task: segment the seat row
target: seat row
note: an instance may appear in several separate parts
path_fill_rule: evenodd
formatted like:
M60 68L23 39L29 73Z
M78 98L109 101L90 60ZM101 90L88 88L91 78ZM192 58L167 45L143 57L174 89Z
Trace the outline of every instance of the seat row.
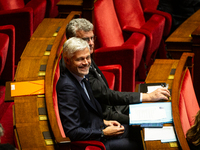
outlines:
M15 28L15 48L15 65L17 65L21 55L27 43L30 39L31 36L37 27L42 21L45 17L56 17L58 14L58 9L56 5L56 3L60 0L11 0L7 1L3 0L0 0L0 17L1 23L0 21L0 26L5 25L13 25Z
M118 64L122 66L122 91L135 91L135 81L144 81L149 69L157 55L159 59L160 58L167 58L165 48L164 39L169 35L171 27L171 15L167 13L156 10L159 0L152 1L146 0L128 0L124 1L118 0L97 0L94 5L94 21L95 33L97 36L96 47L97 49L94 54L94 59L97 65L100 66L114 64ZM154 7L150 8L148 4L152 4L152 2ZM101 59L104 58L104 61Z

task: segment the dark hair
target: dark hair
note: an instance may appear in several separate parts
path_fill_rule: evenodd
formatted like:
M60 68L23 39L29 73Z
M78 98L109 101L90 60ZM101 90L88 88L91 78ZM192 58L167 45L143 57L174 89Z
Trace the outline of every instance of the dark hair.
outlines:
M200 110L199 110L196 115L194 125L187 131L186 136L186 137L188 141L189 142L196 146L200 144Z

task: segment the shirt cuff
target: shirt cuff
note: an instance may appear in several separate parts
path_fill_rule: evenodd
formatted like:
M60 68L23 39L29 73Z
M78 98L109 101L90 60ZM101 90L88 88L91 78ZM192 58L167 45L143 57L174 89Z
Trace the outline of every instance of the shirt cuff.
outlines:
M140 93L140 102L142 102L142 93Z

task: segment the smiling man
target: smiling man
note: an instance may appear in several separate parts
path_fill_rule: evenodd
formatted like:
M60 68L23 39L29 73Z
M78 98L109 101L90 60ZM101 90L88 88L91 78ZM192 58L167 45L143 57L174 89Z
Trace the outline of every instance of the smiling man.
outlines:
M70 138L70 140L74 141L87 140L97 140L103 142L107 150L120 150L124 149L129 150L134 149L138 149L137 139L132 138L132 136L129 136L129 129L127 125L122 126L119 122L112 120L113 121L103 120L102 108L98 101L94 97L90 85L86 76L89 72L89 68L91 64L90 52L90 48L87 42L80 38L73 37L68 40L64 43L63 50L63 57L66 69L62 72L57 84L56 88L57 92L59 112L61 120L66 136Z

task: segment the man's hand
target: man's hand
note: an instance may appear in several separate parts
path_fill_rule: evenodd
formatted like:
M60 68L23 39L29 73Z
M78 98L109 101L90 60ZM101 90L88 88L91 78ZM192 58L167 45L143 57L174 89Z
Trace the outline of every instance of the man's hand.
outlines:
M121 125L120 127L116 126L109 126L102 130L104 132L104 136L109 137L113 136L117 136L123 134L125 129L124 126Z
M108 121L109 120L104 120L104 124L107 126L116 126L120 127L122 125L117 121L112 121L114 120Z
M159 88L154 91L150 93L141 93L143 94L142 96L142 100L143 102L154 101L164 100L168 100L169 96L170 98L170 93L168 89L163 87L164 88Z

